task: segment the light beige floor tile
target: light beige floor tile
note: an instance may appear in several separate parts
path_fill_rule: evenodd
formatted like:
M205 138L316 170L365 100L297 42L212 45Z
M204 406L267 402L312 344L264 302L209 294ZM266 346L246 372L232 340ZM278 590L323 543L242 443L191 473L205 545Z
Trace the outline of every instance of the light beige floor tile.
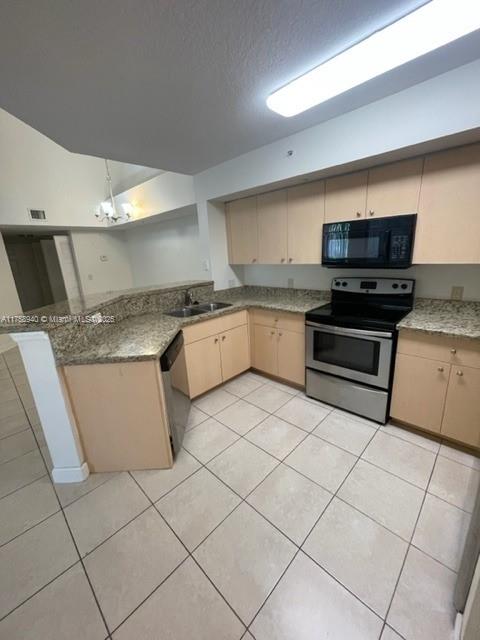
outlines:
M272 413L279 409L283 405L292 398L291 394L284 391L271 385L264 385L246 396L245 395L245 400L266 411Z
M114 634L114 640L131 640L135 638L143 640L180 640L239 640L243 634L244 627L192 559L187 559Z
M37 449L20 457L0 465L0 498L30 483L46 474L47 471L42 458L38 449Z
M423 448L383 432L379 430L364 452L362 458L412 483L421 488L426 489L435 461L435 454Z
M242 503L205 541L193 554L211 579L245 624L249 624L272 588L293 557L296 547L270 524L249 506Z
M299 545L301 544L332 497L331 494L292 469L282 464L269 475L246 500L259 511L295 543Z
M240 439L225 451L208 463L208 468L217 476L237 493L243 497L250 493L278 464L277 460L254 445L244 439Z
M93 586L108 625L112 631L187 557L187 552L153 507L142 514L100 546L85 559L85 567Z
M388 617L387 622L404 637L410 640L451 640L453 636L454 621L456 612L453 605L453 596L456 578L456 574L413 547L410 547Z
M359 422L331 412L316 428L312 433L321 438L346 450L355 455L360 455L376 433L376 429Z
M237 400L237 397L220 388L221 389L216 389L207 393L194 402L194 405L203 412L211 416L212 416L219 412Z
M266 377L265 375L261 375L259 372L249 371L242 375L263 384L265 384L271 381L270 378Z
M470 521L470 515L464 511L430 494L427 494L416 528L412 542L415 546L453 570L458 571Z
M118 475L118 472L109 472L107 473L90 473L87 479L79 483L55 484L55 489L63 507L67 506L79 498L100 486L109 480Z
M82 556L90 552L103 541L139 514L148 507L149 502L135 482L127 473L122 473L65 507L65 513L80 552Z
M0 418L0 439L8 436L31 428L25 413L22 409L13 415L6 417Z
M340 582L383 618L386 613L397 582L408 547L408 543L347 504L334 498L301 548Z
M306 436L306 432L275 416L271 415L251 431L246 434L246 439L255 444L280 460L284 459Z
M477 470L480 470L480 457L477 456L457 448L444 444L440 445L439 455L440 455L454 461Z
M106 637L107 632L81 564L77 563L17 609L0 623L0 637L10 640L50 640L54 639L83 640L102 640Z
M480 472L446 458L439 456L437 459L430 483L428 487L428 492L433 494L454 505L469 512L472 512L480 480Z
M297 395L298 395L298 397L303 399L315 405L316 406L323 408L329 412L331 412L334 408L333 406L306 395L305 391L300 391Z
M381 638L381 640L403 640L399 634L397 634L394 630L387 626L385 626Z
M226 383L223 387L225 390L241 398L245 396L261 386L266 382L266 380L260 379L248 373L246 373Z
M10 540L61 509L49 478L45 476L0 500L0 544L4 544Z
M15 398L0 403L0 422L7 418L14 416L23 412L23 407L19 398L15 396Z
M178 454L171 469L157 470L135 471L131 473L151 500L155 502L200 468L200 463L184 449L182 448Z
M247 631L243 637L242 635L242 640L255 640L251 634L251 633Z
M379 637L382 625L382 620L361 603L304 554L300 553L292 563L253 623L251 628L256 640L375 640Z
M335 414L357 421L377 429L380 427L380 424L376 422L355 414L350 412L335 408L334 411Z
M196 406L192 405L190 409L188 421L186 427L187 431L193 428L199 424L205 421L209 416L204 412L197 408Z
M1 410L1 406L5 403L17 399L19 395L15 387L11 381L10 383L2 384L0 386L0 412Z
M192 550L239 504L240 500L235 494L218 479L206 469L201 469L173 490L156 504L157 508L188 549Z
M216 419L239 434L244 435L254 427L267 418L269 414L258 407L240 399L216 415Z
M183 447L201 462L206 463L236 441L240 437L235 433L213 418L210 418L185 434Z
M40 424L40 420L39 415L36 408L34 407L30 407L26 406L25 411L29 420L30 424L34 425L35 424Z
M8 588L3 587L0 591L0 617L5 615L57 576L63 571L79 559L62 513L54 515L0 548L0 576L8 576Z
M410 539L423 501L424 491L370 464L360 460L338 493L339 497L358 509L406 540Z
M37 444L33 435L32 431L29 429L7 437L0 440L0 464L6 462L36 449L37 449Z
M288 384L284 383L274 380L269 380L268 383L269 385L274 387L291 395L296 395L301 391L295 387L291 386Z
M298 396L295 396L276 412L276 415L300 428L311 432L331 411L306 400Z
M339 487L353 467L357 460L356 457L341 449L324 441L314 435L310 435L286 458L285 463L319 484L332 493L336 492Z
M381 431L390 435L395 436L410 443L415 444L433 453L438 453L440 446L440 442L437 438L429 437L395 424L390 423L381 426Z

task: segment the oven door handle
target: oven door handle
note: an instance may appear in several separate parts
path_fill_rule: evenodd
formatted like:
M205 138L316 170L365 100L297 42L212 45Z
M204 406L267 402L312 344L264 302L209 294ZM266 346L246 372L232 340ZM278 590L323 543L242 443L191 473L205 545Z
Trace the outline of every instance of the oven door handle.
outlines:
M380 337L378 338L392 338L392 332L385 332L370 330L365 330L349 328L338 327L320 324L307 321L306 325L324 332L338 335L351 336Z

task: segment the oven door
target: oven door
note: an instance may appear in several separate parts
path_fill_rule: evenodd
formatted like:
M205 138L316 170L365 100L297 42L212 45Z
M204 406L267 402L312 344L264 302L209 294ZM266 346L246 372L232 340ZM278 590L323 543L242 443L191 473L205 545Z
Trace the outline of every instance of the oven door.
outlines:
M306 322L306 367L388 390L389 384L393 345L393 337L391 332L387 332L338 327Z

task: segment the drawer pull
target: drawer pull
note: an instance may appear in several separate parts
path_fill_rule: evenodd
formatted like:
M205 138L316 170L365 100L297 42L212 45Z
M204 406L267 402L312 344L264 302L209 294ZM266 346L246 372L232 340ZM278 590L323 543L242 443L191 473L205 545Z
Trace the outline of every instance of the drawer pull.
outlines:
M279 335L280 338L283 334L282 333L282 332L279 332L278 336Z
M254 263L258 261L256 260L258 259L254 258L252 259L252 263Z
M440 372L444 372L444 367L438 367L438 371Z
M218 343L219 341L218 337L214 339L214 343Z
M285 258L281 258L281 263L284 263L285 262Z
M457 371L456 374L458 376L463 376L463 372L461 371Z
M359 211L357 211L356 214L357 217L361 217L361 212Z
M450 354L456 354L456 350L455 348L451 348L450 352L452 353Z
M369 215L372 216L374 215L374 210L369 210Z
M222 337L222 341L225 341L226 337L224 334Z
M272 331L270 332L272 336L275 335L275 331Z
M289 258L288 262L289 260L289 263L291 263L293 262L293 258Z

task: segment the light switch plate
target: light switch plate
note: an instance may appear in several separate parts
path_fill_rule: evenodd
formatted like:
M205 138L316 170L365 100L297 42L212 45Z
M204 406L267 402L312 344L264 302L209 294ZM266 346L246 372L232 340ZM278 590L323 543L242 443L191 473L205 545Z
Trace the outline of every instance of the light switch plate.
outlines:
M292 278L288 278L288 288L293 288L294 286L294 279Z
M462 286L452 286L451 291L451 299L454 300L461 300L463 299L464 287Z

